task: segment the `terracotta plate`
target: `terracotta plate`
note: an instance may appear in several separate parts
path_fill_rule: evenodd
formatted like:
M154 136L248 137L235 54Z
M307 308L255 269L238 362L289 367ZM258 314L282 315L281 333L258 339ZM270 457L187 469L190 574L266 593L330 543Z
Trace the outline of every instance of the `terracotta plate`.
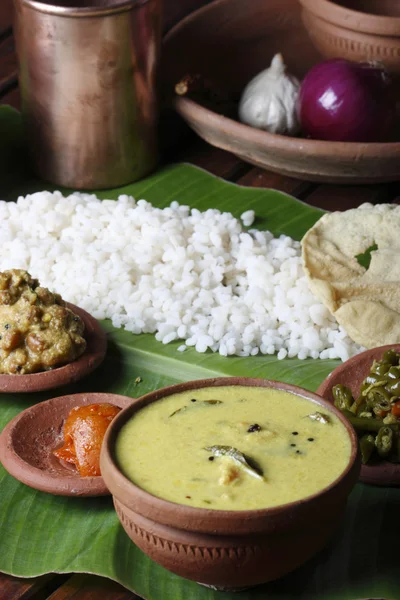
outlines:
M369 372L373 359L380 360L384 352L389 349L394 349L400 353L400 345L387 345L362 352L358 355L353 357L334 370L322 383L319 387L316 393L333 403L332 387L340 383L350 388L354 396L356 396L362 382ZM395 486L400 486L400 464L395 464L383 460L379 463L371 465L362 465L361 471L360 480L364 482L378 485Z
M58 495L73 496L97 496L110 494L102 477L81 477L74 467L60 462L51 452L62 445L63 441L62 432L64 421L73 407L96 403L110 403L124 408L132 402L132 398L108 393L81 393L55 398L35 405L25 410L9 422L0 435L0 460L6 470L14 477L30 487L46 492Z
M82 309L72 304L67 303L68 308L81 317L85 325L85 331L84 336L87 342L87 347L84 354L76 360L64 366L47 371L32 374L20 375L12 375L0 374L0 393L19 393L44 391L77 381L90 373L99 366L104 359L107 346L106 335L98 321Z
M163 58L165 63L162 69L169 89L173 90L176 82L186 73L199 73L218 82L220 87L237 98L250 78L268 66L274 54L281 52L291 72L301 79L311 66L323 59L313 46L302 24L298 0L254 0L247 2L240 0L217 0L188 16L171 30L164 40ZM367 183L399 180L400 143L351 143L318 141L271 134L248 126L220 115L187 98L176 96L174 100L175 108L187 123L204 139L211 144L231 152L247 162L286 175L312 181L338 183Z

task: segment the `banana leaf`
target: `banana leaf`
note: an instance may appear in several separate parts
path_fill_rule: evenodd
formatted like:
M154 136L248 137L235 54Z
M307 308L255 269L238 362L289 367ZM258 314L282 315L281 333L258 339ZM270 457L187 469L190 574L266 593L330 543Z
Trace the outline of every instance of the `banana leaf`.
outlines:
M283 600L295 598L311 600L351 600L375 597L400 598L400 581L398 565L398 506L400 502L400 490L358 484L351 495L343 523L331 544L305 565L282 579L251 590L233 594L213 591L169 573L146 557L128 538L119 524L110 498L85 499L58 497L31 489L15 480L0 465L0 571L20 577L30 577L51 572L65 573L78 572L93 573L116 580L147 600ZM199 354L190 349L183 353L176 352L179 342L163 346L150 335L135 336L123 330L117 330L106 320L103 325L108 335L109 346L104 366L91 376L77 384L57 390L57 395L82 391L107 391L136 397L160 387L186 380L227 375L241 375L281 380L314 390L339 362L333 361L286 359L279 362L275 356L237 357L224 358L211 353ZM175 200L203 210L211 206L238 216L245 210L254 209L257 216L255 227L267 228L276 234L285 233L297 239L318 219L322 212L274 190L244 188L220 180L190 165L180 164L165 169L140 182L115 190L99 193L101 197L116 198L119 193L129 193L138 199L142 197L161 207ZM52 189L48 184L36 180L30 172L23 142L20 115L10 107L0 107L0 198L14 201L17 196L41 189ZM0 400L0 431L12 417L28 406L54 396L54 392L25 395L2 394Z

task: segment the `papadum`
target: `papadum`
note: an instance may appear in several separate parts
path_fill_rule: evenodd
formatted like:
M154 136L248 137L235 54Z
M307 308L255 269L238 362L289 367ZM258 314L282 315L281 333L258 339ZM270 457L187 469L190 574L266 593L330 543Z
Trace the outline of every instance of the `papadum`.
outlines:
M302 241L302 253L303 265L311 290L330 311L355 342L368 348L400 342L400 206L386 204L378 205L364 204L358 208L342 212L327 213L307 232ZM357 258L377 246L370 254L371 258L368 269L361 265Z

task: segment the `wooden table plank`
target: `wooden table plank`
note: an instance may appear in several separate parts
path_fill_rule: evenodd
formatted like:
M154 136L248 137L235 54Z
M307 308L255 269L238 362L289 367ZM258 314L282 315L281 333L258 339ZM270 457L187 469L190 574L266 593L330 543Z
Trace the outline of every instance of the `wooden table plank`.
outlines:
M183 148L171 155L165 157L167 163L174 162L186 162L192 164L206 170L211 173L231 182L236 182L246 173L251 170L251 166L247 164L232 154L223 150L211 146L199 137L192 135Z
M236 181L241 185L260 188L261 187L275 189L292 195L298 198L303 198L316 188L316 184L289 177L276 173L258 168L253 167L249 172Z
M27 579L17 578L0 573L0 600L44 600L56 589L64 583L66 577L54 574L45 575L40 577Z
M77 574L72 576L67 582L49 596L47 600L139 600L139 597L120 585L110 580L94 576L81 574Z
M366 202L375 204L382 203L400 202L400 182L382 184L345 186L339 185L317 184L288 177L257 168L253 168L243 177L238 179L237 183L254 187L267 187L288 193L304 201L308 204L327 210L344 210L357 207Z
M0 0L0 39L2 39L4 35L7 35L11 30L13 18L13 0Z
M400 182L395 182L386 184L377 184L358 186L320 185L308 195L305 201L309 204L328 210L345 210L357 207L366 202L375 203L389 203L394 201L400 194Z

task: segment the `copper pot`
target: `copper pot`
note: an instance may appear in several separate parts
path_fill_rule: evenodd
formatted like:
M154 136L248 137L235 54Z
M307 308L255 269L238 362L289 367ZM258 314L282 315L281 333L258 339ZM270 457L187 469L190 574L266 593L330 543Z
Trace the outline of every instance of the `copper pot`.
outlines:
M58 5L51 4L46 0L15 0L17 50L19 61L23 119L34 169L40 177L55 184L72 188L89 189L117 187L144 177L155 167L157 156L156 146L158 105L157 96L157 79L161 34L161 0L87 0L83 3L78 0L60 0Z

